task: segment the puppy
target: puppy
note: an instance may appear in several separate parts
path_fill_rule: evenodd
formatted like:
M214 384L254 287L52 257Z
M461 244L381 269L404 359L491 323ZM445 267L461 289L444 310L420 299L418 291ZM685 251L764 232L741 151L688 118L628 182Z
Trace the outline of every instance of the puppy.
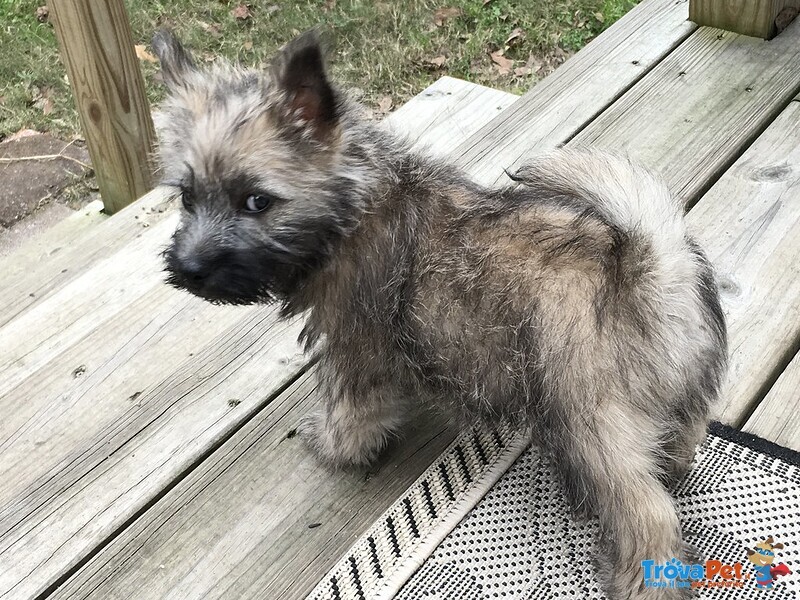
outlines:
M537 443L549 454L574 509L600 518L606 591L612 600L688 598L686 589L643 588L641 560L686 559L679 521L667 487L685 473L704 434L711 404L717 396L726 363L726 328L710 264L686 230L679 205L655 176L622 158L587 150L560 149L531 162L514 176L516 184L502 189L484 189L449 164L410 152L407 143L360 117L360 109L330 83L317 35L311 31L288 44L266 72L222 65L200 70L173 35L160 31L153 40L170 93L160 119L160 154L165 182L182 190L182 222L165 254L170 283L215 303L278 303L285 316L308 312L303 341L319 353L318 378L325 405L305 421L301 430L321 459L335 467L373 462L417 406L432 406L469 420L507 420L533 429Z

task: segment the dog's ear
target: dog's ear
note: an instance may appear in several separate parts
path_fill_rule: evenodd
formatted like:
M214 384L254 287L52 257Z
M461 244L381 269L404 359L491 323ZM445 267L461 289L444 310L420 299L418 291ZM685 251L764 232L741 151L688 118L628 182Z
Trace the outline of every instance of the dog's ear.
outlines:
M748 557L754 554L755 552L755 551L749 548L745 548L746 554Z
M187 74L195 70L195 65L191 56L172 32L166 29L161 29L155 33L151 42L154 50L160 61L164 81L168 88L173 90L184 86Z
M777 544L772 544L772 548L775 549L783 549L784 547L785 546L781 543L775 543Z
M336 94L328 79L325 61L325 53L318 30L311 30L302 34L287 44L276 57L272 64L271 75L277 87L282 93L286 108L293 118L299 119L304 126L309 128L313 137L322 142L330 135L338 120L338 104Z

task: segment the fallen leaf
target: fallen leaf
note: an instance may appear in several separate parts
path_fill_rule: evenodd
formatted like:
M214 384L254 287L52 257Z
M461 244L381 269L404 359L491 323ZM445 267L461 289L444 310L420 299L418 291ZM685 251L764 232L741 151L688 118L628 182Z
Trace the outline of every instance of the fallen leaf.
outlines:
M43 23L47 22L49 18L49 9L46 5L44 6L39 6L36 10L36 17L38 22Z
M508 38L506 39L505 44L508 48L509 47L516 45L524 41L525 37L525 32L519 27L515 27L512 31Z
M204 31L216 39L222 38L222 33L220 25L213 23L210 24L202 21L198 24Z
M503 56L503 51L501 50L490 53L490 57L493 63L494 62L498 69L499 74L503 75L511 73L513 65L513 61Z
M253 15L249 6L245 4L238 4L231 12L234 18L241 21L245 21L251 19Z
M485 6L494 1L495 0L483 0L482 5Z
M391 96L384 96L378 103L378 107L380 112L384 114L388 113L391 109L393 105L393 100Z
M603 23L605 19L603 14L599 12L595 12L594 15L595 18L601 23Z
M447 20L461 15L462 13L461 9L456 7L449 7L445 8L441 8L436 10L434 14L434 23L436 27L442 27Z
M440 55L432 58L427 58L423 60L423 65L433 70L440 69L445 64L446 60L446 56Z
M243 43L243 49L249 52L253 49L253 42L250 40L248 40Z
M523 77L527 76L531 74L532 70L531 68L526 66L521 66L523 67L518 67L514 69L514 75L518 77Z
M146 47L143 45L135 45L134 47L136 56L141 60L147 62L153 63L157 63L158 59L154 55L147 51Z
M4 142L12 141L23 138L37 135L41 135L40 132L31 129L23 128L6 138L5 138Z

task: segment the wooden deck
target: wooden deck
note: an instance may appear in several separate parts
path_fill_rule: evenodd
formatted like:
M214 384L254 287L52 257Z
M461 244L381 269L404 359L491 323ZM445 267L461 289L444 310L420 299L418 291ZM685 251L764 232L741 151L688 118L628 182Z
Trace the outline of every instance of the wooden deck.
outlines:
M164 285L160 254L177 222L174 203L159 189L105 220L92 207L0 263L0 521L0 599L302 598L350 545L425 468L455 435L443 423L416 423L402 449L394 449L371 474L333 474L323 469L290 432L315 401L314 373L295 342L301 322L280 322L272 308L214 307ZM445 77L391 116L391 126L440 154L448 154L479 181L494 185L528 156L561 143L591 145L623 151L660 173L689 209L688 222L717 267L731 336L731 369L719 415L723 421L800 450L800 20L770 42L691 24L684 0L647 0L522 98Z

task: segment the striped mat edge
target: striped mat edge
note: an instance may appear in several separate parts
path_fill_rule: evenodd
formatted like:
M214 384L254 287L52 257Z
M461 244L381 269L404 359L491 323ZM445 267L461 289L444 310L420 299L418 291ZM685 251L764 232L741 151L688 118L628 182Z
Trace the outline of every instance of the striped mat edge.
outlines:
M324 577L308 596L306 600L380 600L392 598L419 568L429 555L483 497L522 453L530 442L530 433L505 426L496 428L477 428L462 432L435 461L358 540L345 555Z

